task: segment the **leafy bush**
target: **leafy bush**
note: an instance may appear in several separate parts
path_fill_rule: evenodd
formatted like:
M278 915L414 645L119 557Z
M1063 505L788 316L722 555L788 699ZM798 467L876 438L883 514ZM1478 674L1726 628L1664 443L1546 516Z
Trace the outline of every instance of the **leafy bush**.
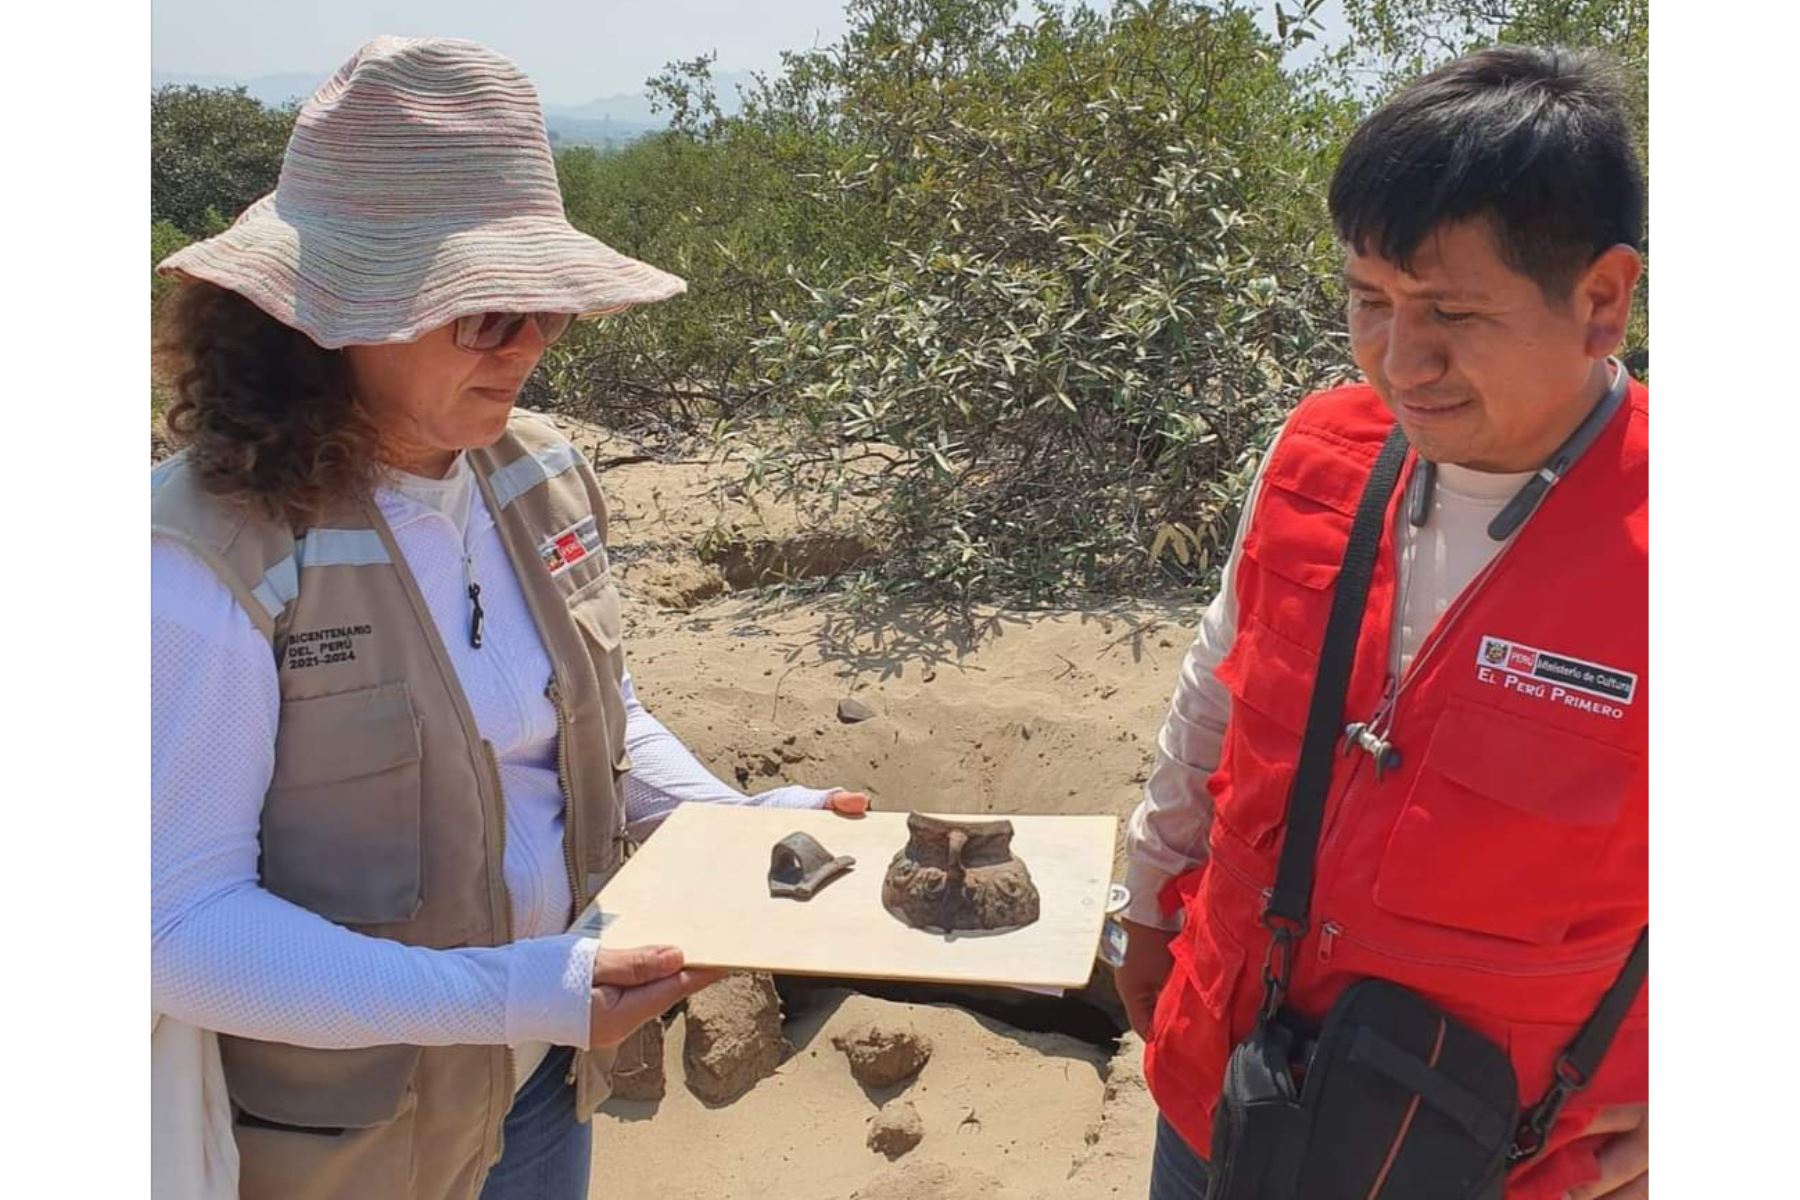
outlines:
M879 247L879 225L861 217L857 206L815 194L810 185L840 155L840 147L827 134L774 119L720 119L705 60L673 66L651 89L671 116L672 129L611 153L576 147L557 153L557 168L571 222L625 253L683 276L690 288L683 298L577 329L549 354L532 385L531 400L627 428L659 427L686 433L753 409L764 383L751 338L768 313L804 299L794 275L851 270Z
M820 191L868 197L885 211L889 257L881 267L807 288L810 304L780 315L756 347L770 367L771 405L757 430L775 433L749 453L751 482L829 501L854 490L878 494L887 554L875 568L886 590L1044 601L1076 589L1139 589L1164 571L1194 581L1216 569L1254 455L1295 398L1346 370L1337 302L1321 284L1337 267L1316 206L1339 109L1294 94L1273 46L1243 10L1174 2L1120 5L1113 15L1043 13L1032 27L1008 27L1008 3L931 4L869 0L830 66L841 87L843 118L870 149Z
M151 227L151 264L152 268L151 295L153 311L155 305L172 285L169 281L157 275L154 269L157 264L169 255L189 244L193 239L167 220L153 220Z
M269 109L247 94L247 90L168 85L153 91L151 99L152 220L165 220L192 236L214 234L252 202L274 189L297 108Z

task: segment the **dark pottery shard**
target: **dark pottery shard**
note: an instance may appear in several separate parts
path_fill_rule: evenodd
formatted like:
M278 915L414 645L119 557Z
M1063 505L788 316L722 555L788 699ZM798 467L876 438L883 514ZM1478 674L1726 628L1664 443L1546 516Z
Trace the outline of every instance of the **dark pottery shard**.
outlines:
M768 881L771 896L808 900L828 882L854 865L855 859L851 856L834 857L814 838L802 831L783 837L772 849Z
M1006 820L957 822L915 813L908 815L909 841L890 863L883 883L882 900L885 909L910 926L937 932L961 930L991 931L1012 929L1033 923L1039 917L1039 895L1024 862L1011 853L1012 823Z

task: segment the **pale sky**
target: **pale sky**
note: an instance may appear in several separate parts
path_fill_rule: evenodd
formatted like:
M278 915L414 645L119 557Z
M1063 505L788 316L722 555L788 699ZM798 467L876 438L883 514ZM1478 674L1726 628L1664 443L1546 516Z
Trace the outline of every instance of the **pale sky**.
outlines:
M377 34L458 36L477 40L512 58L533 81L546 106L576 106L616 92L636 92L668 62L717 50L719 70L775 69L780 51L832 43L844 33L843 0L350 0L153 0L151 23L152 69L169 73L222 76L240 80L293 72L316 73L321 82L364 42Z

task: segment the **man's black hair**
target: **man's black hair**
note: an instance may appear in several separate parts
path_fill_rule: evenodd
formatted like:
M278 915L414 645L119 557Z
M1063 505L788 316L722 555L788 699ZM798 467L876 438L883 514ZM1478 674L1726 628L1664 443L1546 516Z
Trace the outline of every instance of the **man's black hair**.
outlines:
M1548 299L1564 299L1576 276L1605 250L1619 243L1642 248L1645 187L1615 69L1593 53L1508 45L1474 52L1412 82L1363 123L1350 139L1332 181L1328 203L1338 238L1359 253L1374 254L1408 271L1420 244L1441 224L1479 217L1489 218L1501 258L1514 270L1535 280Z

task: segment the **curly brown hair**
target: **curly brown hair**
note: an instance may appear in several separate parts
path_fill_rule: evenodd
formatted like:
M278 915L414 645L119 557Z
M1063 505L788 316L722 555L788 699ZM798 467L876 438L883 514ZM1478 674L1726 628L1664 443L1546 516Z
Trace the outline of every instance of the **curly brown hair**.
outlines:
M299 524L310 523L335 501L367 495L376 476L380 438L368 411L356 397L344 353L322 348L303 333L281 323L235 292L190 278L162 299L156 314L152 371L175 395L164 416L171 443L185 449L206 483L218 492L260 506L268 515Z

